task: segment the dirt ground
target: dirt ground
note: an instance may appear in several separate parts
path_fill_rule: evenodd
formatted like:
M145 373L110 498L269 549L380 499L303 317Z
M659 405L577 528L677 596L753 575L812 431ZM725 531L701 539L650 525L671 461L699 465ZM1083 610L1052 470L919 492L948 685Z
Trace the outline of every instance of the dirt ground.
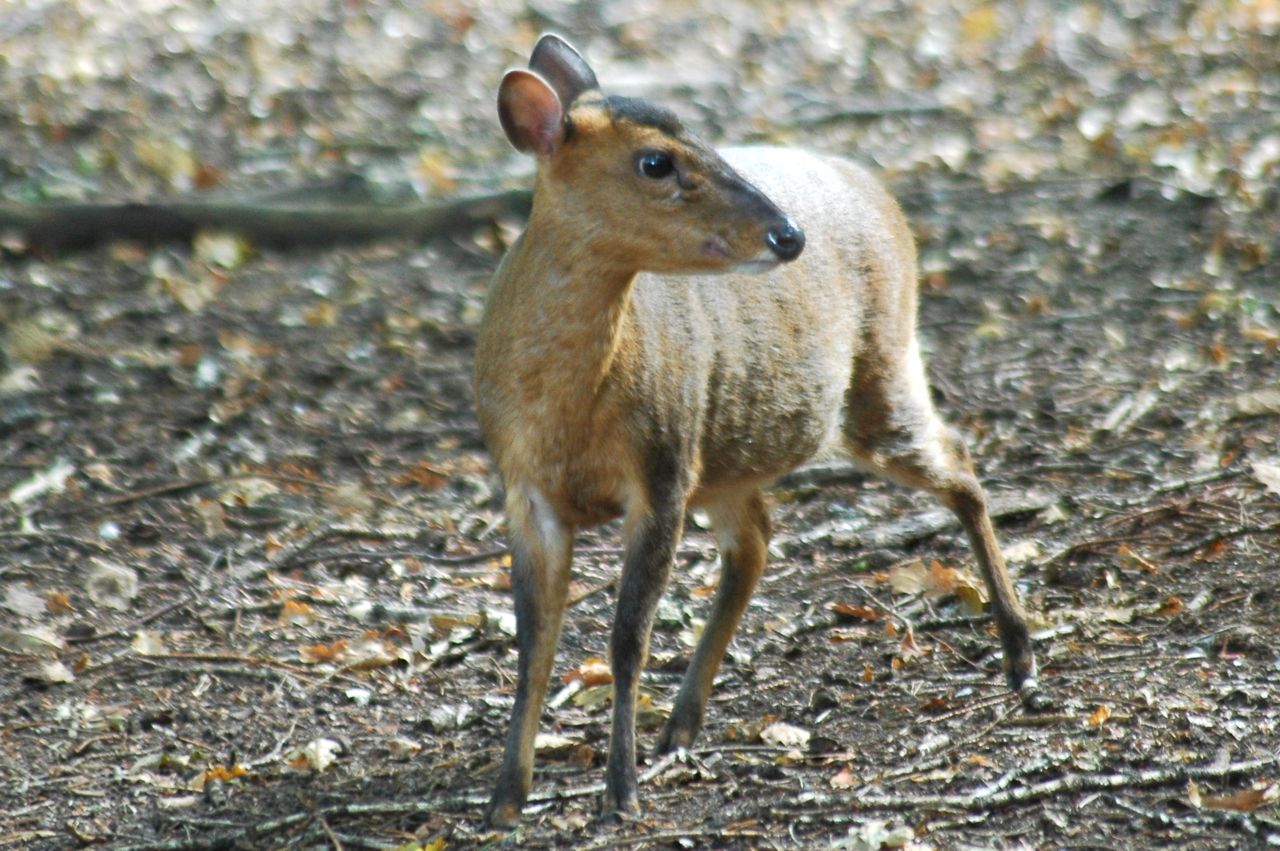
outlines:
M1029 715L1005 689L993 627L980 611L968 548L931 500L827 463L783 480L771 495L776 532L771 565L721 673L697 749L642 766L642 814L625 825L596 820L610 704L601 676L619 554L616 527L583 534L530 807L513 834L487 832L479 821L512 701L515 653L499 480L477 436L469 369L487 278L521 222L500 221L460 240L279 253L206 232L191 245L118 245L43 257L7 233L0 248L0 849L427 848L1259 848L1280 845L1280 283L1280 6L1270 0L1165 3L912 0L806 4L421 0L203 2L22 0L0 15L0 195L5 201L133 200L321 186L356 175L384 197L442 197L528 184L531 167L503 141L492 105L497 80L549 28L582 46L609 91L661 99L713 141L773 141L844 153L878 168L905 205L921 244L923 337L939 407L965 433L1000 516L996 523L1033 625L1051 711ZM668 707L716 580L715 544L694 515L658 622L644 694L642 747Z

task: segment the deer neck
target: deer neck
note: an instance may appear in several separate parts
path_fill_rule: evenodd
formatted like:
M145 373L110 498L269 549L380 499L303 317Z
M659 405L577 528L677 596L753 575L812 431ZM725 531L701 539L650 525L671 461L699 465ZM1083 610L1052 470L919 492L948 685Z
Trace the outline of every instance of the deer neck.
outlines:
M591 410L625 347L632 287L637 271L602 258L608 255L591 244L596 237L588 228L568 226L535 203L528 228L514 246L500 270L491 302L500 312L492 318L492 333L507 336L508 356L500 359L527 391L541 387L544 404L555 404L572 419Z

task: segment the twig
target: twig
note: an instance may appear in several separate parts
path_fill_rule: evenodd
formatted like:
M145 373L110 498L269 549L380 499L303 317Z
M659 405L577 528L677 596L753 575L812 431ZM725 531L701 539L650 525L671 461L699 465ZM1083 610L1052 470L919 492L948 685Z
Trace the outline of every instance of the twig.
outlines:
M1253 772L1276 765L1280 757L1271 757L1220 766L1174 766L1108 774L1098 773L1069 774L1039 783L1007 789L998 781L966 794L908 796L867 795L859 797L829 796L831 803L841 807L868 810L911 811L928 809L937 810L966 811L977 809L991 810L1015 804L1023 804L1067 793L1162 786L1194 779L1216 779Z
M312 528L285 546L265 561L255 561L247 562L234 570L237 578L243 580L251 580L260 578L273 570L280 570L292 564L312 548L329 537L350 537L375 539L414 538L422 534L422 530L416 527L400 526L371 526L363 524L342 524L326 522Z
M69 534L44 530L35 530L31 531L8 531L0 532L0 540L9 538L22 540L26 539L40 541L58 541L105 554L113 552L110 547L99 542L74 536Z
M1280 532L1280 520L1266 525L1244 525L1216 532L1190 542L1171 547L1166 551L1166 555L1179 556L1189 554L1224 541L1248 535Z
M336 851L344 851L344 846L340 839L336 836L334 832L323 815L319 815L317 820L322 829L330 841Z
M67 644L73 645L87 644L110 639L128 637L142 627L174 611L190 604L195 599L195 592L188 592L175 601L157 608L137 619L131 626L104 633L85 636L71 636L66 639Z
M583 590L569 598L567 604L567 608L571 608L576 606L588 598L611 588L617 584L619 577L616 575L610 579Z
M327 560L386 560L400 558L411 558L443 565L468 565L497 559L509 553L509 549L505 547L482 552L457 555L442 554L424 550L406 550L328 551L292 559L290 563L295 566L307 565Z
M863 523L851 527L847 521L828 523L780 542L787 544L814 545L826 539L839 548L885 549L901 547L916 543L941 532L959 528L959 521L955 514L946 510L932 510L894 523L880 524ZM1053 504L1053 498L1045 494L1001 495L991 498L988 510L992 519L1044 510Z

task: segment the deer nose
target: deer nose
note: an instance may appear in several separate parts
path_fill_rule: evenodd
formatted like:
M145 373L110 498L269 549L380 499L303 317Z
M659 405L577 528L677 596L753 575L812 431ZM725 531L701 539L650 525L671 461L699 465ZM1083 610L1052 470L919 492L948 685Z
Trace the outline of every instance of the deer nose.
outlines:
M766 233L766 242L769 249L782 261L792 261L800 255L805 245L805 239L804 232L789 220L781 224L771 227Z

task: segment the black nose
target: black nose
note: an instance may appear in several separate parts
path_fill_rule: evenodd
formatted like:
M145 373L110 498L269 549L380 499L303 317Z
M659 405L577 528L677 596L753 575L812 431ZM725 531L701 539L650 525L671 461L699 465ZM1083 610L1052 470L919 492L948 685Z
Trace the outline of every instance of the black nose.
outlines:
M776 225L768 230L766 234L766 242L770 250L782 261L792 261L800 255L805 245L805 239L804 232L798 227L788 221L780 225Z

